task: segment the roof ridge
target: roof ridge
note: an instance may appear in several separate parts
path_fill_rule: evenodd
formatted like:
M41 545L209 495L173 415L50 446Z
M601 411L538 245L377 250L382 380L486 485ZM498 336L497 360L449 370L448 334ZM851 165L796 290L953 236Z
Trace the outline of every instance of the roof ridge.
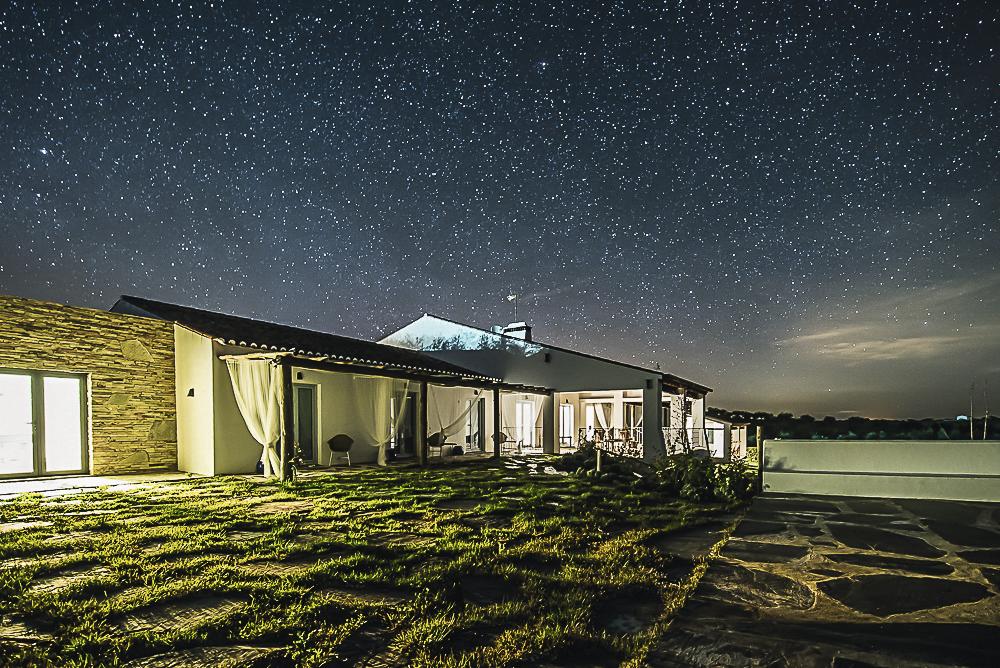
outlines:
M368 340L316 329L309 329L300 326L259 318L212 310L180 304L126 295L120 295L120 299L131 300L138 300L159 305L199 312L207 315L233 318L280 327L289 328L311 333L342 338L350 340L372 343Z
M708 392L713 391L709 387L659 369L654 369L616 360L598 355L539 341L533 339L529 343L559 351L577 355L650 373L657 374ZM496 332L431 313L424 313L424 317L430 317L453 324L477 330L484 333L504 337L524 344L526 340L500 332Z

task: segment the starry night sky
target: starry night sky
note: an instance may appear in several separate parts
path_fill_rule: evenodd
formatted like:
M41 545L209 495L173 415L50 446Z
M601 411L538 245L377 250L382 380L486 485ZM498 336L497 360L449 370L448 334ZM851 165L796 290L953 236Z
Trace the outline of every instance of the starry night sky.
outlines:
M519 316L533 323L537 339L662 368L714 387L711 405L824 415L945 416L968 412L969 384L990 378L1000 406L1000 132L998 128L1000 4L982 3L849 2L477 3L294 3L15 2L0 13L0 292L104 308L127 293L374 339L427 311L483 326L513 319L507 293L521 293Z

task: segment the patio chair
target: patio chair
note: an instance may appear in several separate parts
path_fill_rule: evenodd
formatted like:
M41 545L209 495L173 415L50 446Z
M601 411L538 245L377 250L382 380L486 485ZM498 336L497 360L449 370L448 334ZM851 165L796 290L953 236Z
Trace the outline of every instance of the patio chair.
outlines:
M500 436L500 444L501 454L507 454L515 452L520 453L522 448L522 445L520 441L516 441L507 436L507 434L501 433Z
M350 454L350 450L353 445L354 441L351 437L345 434L337 434L328 440L327 443L330 449L330 454L328 466L332 466L333 459L335 453L341 453L345 455L348 466L351 466Z
M428 454L429 456L433 454L433 449L437 448L439 457L443 452L443 447L447 445L455 445L446 442L447 436L442 432L437 432L427 437L427 442Z

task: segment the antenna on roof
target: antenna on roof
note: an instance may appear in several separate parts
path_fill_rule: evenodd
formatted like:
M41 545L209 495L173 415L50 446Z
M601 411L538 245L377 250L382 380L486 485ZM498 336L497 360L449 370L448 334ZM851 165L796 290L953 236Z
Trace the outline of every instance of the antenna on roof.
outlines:
M514 307L514 311L513 322L516 322L518 320L517 313L518 296L515 292L515 294L509 294L506 298L508 302L513 302Z

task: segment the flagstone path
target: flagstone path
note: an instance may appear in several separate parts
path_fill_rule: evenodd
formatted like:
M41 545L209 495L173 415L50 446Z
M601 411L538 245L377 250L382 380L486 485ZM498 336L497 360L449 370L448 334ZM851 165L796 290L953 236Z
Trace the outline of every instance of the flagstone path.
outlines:
M173 632L189 630L217 621L240 609L245 601L234 597L210 596L199 595L165 604L161 604L127 614L116 621L118 626L131 632Z
M143 658L127 663L126 668L235 668L246 665L274 652L274 648L267 648L236 645L238 646L199 647L183 650L170 652Z
M648 659L651 666L1000 666L1000 569L992 568L1000 556L1000 504L766 495L757 499L702 579L696 591Z

